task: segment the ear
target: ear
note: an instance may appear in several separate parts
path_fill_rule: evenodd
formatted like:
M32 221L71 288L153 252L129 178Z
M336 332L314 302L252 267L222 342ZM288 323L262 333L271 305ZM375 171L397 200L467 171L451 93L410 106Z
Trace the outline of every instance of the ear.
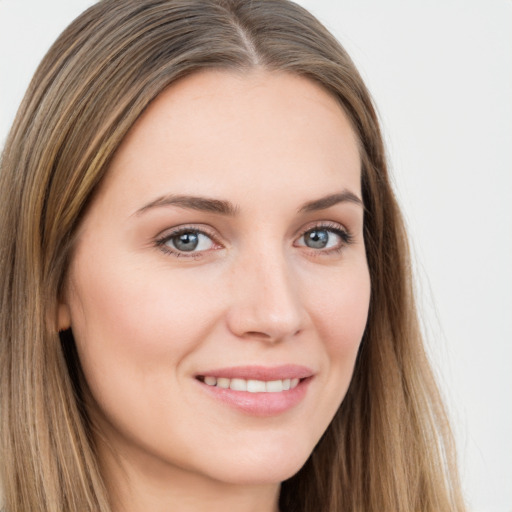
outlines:
M58 328L59 332L64 331L70 328L71 324L71 316L69 306L65 303L59 302L58 306L57 317Z

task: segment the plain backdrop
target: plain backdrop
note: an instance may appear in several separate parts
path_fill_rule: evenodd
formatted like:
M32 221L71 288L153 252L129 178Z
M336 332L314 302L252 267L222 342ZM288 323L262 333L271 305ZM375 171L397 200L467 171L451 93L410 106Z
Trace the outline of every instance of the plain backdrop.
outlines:
M302 4L320 18L348 50L371 90L381 118L396 188L410 231L420 306L429 350L452 416L460 453L460 464L466 496L472 512L512 512L512 0L299 0ZM94 2L85 0L0 0L0 142L1 146L35 67L58 34L74 17Z

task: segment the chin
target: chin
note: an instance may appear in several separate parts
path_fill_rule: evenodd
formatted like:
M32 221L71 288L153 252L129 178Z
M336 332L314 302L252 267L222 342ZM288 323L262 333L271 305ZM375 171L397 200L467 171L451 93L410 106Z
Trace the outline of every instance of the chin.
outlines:
M310 456L312 449L300 449L300 446L293 446L285 445L278 448L269 444L264 450L251 450L238 449L233 453L233 457L226 458L214 466L214 478L222 482L240 485L260 485L280 483L290 478L300 470Z

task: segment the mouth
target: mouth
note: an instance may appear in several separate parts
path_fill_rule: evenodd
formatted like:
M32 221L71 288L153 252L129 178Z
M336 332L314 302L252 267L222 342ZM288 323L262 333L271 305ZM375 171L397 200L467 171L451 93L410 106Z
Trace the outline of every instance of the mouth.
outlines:
M254 379L231 378L211 376L198 376L197 379L205 384L209 386L236 391L254 393L276 393L295 389L303 379L295 378L280 379L267 381Z
M254 366L236 367L207 371L201 374L196 375L195 379L209 396L243 413L254 416L266 417L281 414L293 408L301 402L306 396L309 384L314 379L314 372L307 367L295 365L283 365L278 367L268 367Z

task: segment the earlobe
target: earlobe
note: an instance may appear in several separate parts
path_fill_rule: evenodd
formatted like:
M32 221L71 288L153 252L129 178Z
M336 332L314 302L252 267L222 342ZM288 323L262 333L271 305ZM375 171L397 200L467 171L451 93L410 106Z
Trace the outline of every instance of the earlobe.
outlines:
M61 332L66 330L70 328L71 324L71 317L69 307L66 303L59 303L58 308L58 316L57 320L58 326L58 331Z

